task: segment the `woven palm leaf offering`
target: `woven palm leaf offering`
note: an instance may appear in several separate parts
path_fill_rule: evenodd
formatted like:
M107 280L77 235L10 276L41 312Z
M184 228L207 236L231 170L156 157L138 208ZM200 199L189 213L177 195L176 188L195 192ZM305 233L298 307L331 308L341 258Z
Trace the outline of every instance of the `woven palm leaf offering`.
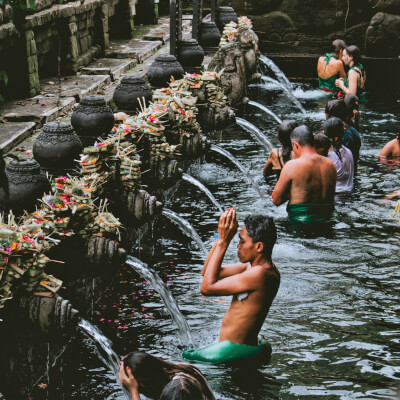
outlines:
M120 231L121 223L118 218L115 217L112 213L108 212L107 205L108 203L106 199L100 201L99 209L96 216L95 220L95 224L98 226L99 230L97 234L103 236L107 237L111 236L113 237L117 236L120 241Z

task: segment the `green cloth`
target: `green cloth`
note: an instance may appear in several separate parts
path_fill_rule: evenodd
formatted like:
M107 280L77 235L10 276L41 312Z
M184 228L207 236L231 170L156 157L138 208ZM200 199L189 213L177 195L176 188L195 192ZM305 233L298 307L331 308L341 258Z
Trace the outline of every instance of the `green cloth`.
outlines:
M362 72L364 69L363 65L362 64L352 65L347 73L343 81L344 86L347 88L349 87L349 81L348 76L350 71L353 70L359 74L361 77ZM359 99L360 102L366 102L367 100L364 94L363 93L364 89L360 88L357 84L357 94L356 94Z
M288 216L290 223L297 225L306 225L316 223L325 222L329 220L332 216L334 209L333 203L300 203L298 204L288 204L287 208Z
M340 79L340 74L336 74L328 78L323 78L319 76L318 75L319 85L319 89L322 90L329 92L337 92L340 90L336 87L335 83L336 79ZM330 53L323 54L326 59L325 70L330 61L331 58L337 59L336 56Z
M267 340L260 340L260 345L256 346L252 346L244 344L236 344L230 341L226 340L224 341L212 344L198 350L190 349L182 353L182 357L186 360L203 363L214 364L229 363L238 360L266 361L271 352L271 346Z

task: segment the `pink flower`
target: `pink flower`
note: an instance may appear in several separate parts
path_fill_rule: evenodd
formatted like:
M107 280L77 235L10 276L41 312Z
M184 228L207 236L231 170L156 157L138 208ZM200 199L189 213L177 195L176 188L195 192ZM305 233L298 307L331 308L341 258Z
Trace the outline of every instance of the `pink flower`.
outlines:
M32 150L28 150L27 149L26 154L31 154L32 152Z
M41 103L40 106L46 106L46 103Z
M102 322L106 319L102 318L98 321Z

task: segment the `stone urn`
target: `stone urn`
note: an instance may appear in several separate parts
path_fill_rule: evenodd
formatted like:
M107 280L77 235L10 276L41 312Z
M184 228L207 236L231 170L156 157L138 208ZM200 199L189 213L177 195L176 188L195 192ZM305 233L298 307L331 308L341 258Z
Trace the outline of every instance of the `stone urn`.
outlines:
M44 125L42 131L36 139L33 146L33 151L34 157L43 169L48 171L53 174L61 173L66 170L76 168L76 160L82 151L82 144L78 136L73 129L71 124L64 122L51 122Z
M184 70L182 66L178 61L174 55L159 55L151 65L148 71L148 79L151 85L157 87L165 87L169 85L170 80L172 75L176 79L181 79L184 74Z
M0 203L3 209L7 210L11 209L16 214L21 214L23 210L32 211L35 207L37 200L42 197L45 192L49 192L51 188L49 181L46 176L42 173L38 162L33 159L14 159L5 167L5 175L2 179L7 181L0 192Z
M134 114L140 107L139 102L144 98L147 104L151 101L152 97L152 92L149 86L145 82L143 78L139 75L129 75L122 78L120 84L116 88L113 94L113 99L117 107L116 112L124 112L127 114Z
M187 68L200 67L204 58L204 52L202 48L196 39L184 39L179 41L179 46L178 57L179 61L185 69Z
M221 38L221 34L215 22L211 21L202 21L199 26L199 44L204 48L218 47Z
M232 21L236 23L238 23L238 17L233 8L232 7L224 6L220 6L218 10L217 24L220 31L222 34L225 25Z
M80 138L83 145L88 146L93 145L97 138L109 134L114 124L114 116L112 110L106 103L104 97L100 96L91 96L83 97L73 112L71 118L71 123L75 131Z

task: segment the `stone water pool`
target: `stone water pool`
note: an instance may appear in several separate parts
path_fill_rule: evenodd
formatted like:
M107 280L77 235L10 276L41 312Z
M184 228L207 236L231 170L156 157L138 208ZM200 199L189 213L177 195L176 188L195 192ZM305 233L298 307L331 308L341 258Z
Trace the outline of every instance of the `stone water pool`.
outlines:
M273 258L281 273L281 286L261 333L272 343L273 351L270 363L257 370L235 370L224 367L199 365L219 399L393 399L400 380L400 280L399 259L400 229L391 207L380 202L383 197L400 186L400 165L380 164L376 158L380 148L399 132L400 103L384 104L370 102L361 106L362 146L358 174L352 196L337 202L337 221L332 230L322 236L306 237L293 230L286 220L285 206L275 207L270 196L275 181L265 182L262 176L262 169L267 157L265 150L237 125L227 130L217 144L228 150L248 169L268 200L262 201L237 169L218 155L211 155L204 163L193 165L187 172L207 186L224 208L237 206L239 222L249 213L264 213L274 216L279 230ZM175 326L155 291L129 268L122 268L119 280L101 304L95 307L91 320L113 341L115 351L121 356L134 349L140 349L174 362L181 362L181 348ZM155 246L150 253L144 249L140 255L157 269L178 303L189 324L197 347L217 341L222 317L229 304L230 298L204 298L199 291L203 255L196 245L163 216L155 222ZM33 399L125 399L124 395L111 372L100 361L91 342L78 331L65 352L49 372L48 386L44 389L35 388ZM293 92L307 110L306 115L300 114L279 90L271 86L253 86L250 90L251 99L267 106L283 119L296 119L311 126L314 131L321 129L327 99L319 92L300 84ZM219 214L213 204L195 187L183 181L174 197L168 200L166 206L188 220L193 225L208 248L211 246ZM249 107L246 119L262 130L273 144L277 144L277 122L254 107ZM231 244L226 261L236 261L236 248Z

